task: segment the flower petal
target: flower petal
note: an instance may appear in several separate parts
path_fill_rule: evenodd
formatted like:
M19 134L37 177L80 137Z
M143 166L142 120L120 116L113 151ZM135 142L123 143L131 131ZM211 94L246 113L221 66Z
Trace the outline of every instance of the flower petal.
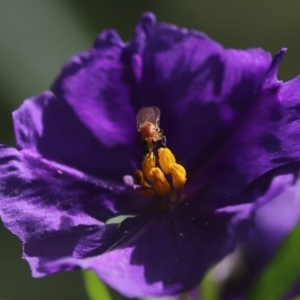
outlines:
M134 144L131 149L125 145L120 145L110 148L101 143L79 119L66 103L56 98L51 92L48 91L26 100L19 109L13 113L15 132L18 149L29 149L40 154L47 159L56 161L80 170L86 173L103 178L112 179L121 181L124 174L130 174L137 167L133 157L134 149Z
M202 204L212 207L239 203L256 200L255 196L251 199L247 196L250 190L258 184L265 185L267 188L273 177L281 174L294 173L299 171L300 158L300 82L300 75L293 80L283 83L279 81L275 82L267 78L266 82L268 83L258 96L254 104L245 119L243 124L233 137L212 160L208 162L204 168L200 170L198 176L195 176L190 184L198 190L198 195L202 200ZM214 193L214 197L202 196L200 194L206 190L209 190ZM275 56L275 62L279 58Z
M81 260L77 259L63 259L50 264L45 264L41 267L46 273L55 272L66 269L72 269L78 267L92 269L106 282L128 297L143 296L159 296L176 294L190 289L198 284L201 278L209 267L235 248L235 237L228 232L227 225L230 214L221 213L212 215L198 214L188 208L183 206L170 213L159 213L155 215L145 215L124 221L120 227L123 237L106 254Z
M96 176L121 180L124 175L131 174L133 170L137 168L141 150L136 140L138 136L136 128L136 122L135 118L137 109L134 94L134 84L132 72L128 62L125 46L116 33L112 30L108 30L100 34L94 45L93 49L80 53L63 66L60 74L52 86L54 96L47 92L26 101L14 114L15 129L18 147L22 149L27 148L35 149L45 157L71 166Z
M268 258L273 254L276 248L283 239L294 227L300 219L300 183L299 174L296 175L289 174L283 175L274 178L266 194L258 200L253 209L255 213L253 219L256 231L256 242L260 245L257 250L259 250L261 258L264 262Z
M251 239L243 240L246 243L240 249L243 253L243 262L244 270L235 286L234 292L241 294L241 299L244 299L247 292L270 261L280 243L285 237L294 227L300 221L300 181L299 174L287 174L274 177L270 185L263 195L252 205L251 212L252 216L250 220L252 224L252 234ZM241 214L236 216L237 219L242 219ZM291 299L291 296L283 299Z
M143 106L156 105L162 110L161 127L167 137L168 147L174 150L176 156L186 168L189 174L207 160L228 138L237 127L262 84L271 62L271 55L261 49L236 50L232 49L225 49L220 45L203 34L192 30L182 29L172 25L162 24L155 26L155 17L150 14L145 14L138 25L132 43L132 51L136 53L133 60L133 69L139 83L139 91Z
M129 145L134 143L136 132L135 110L131 102L133 80L131 71L126 59L126 55L124 45L117 33L112 30L108 30L101 33L96 41L93 49L89 51L83 52L78 55L73 57L62 69L60 74L52 86L52 90L57 98L64 101L70 105L75 113L85 126L90 129L94 136L104 145L108 147L113 147L119 145Z
M245 257L247 265L251 266L251 271L246 274L248 283L254 281L270 261L283 239L290 233L300 220L300 179L299 174L277 176L273 181L266 195L257 202L254 208L255 213L253 220L255 227L255 237L245 250ZM296 285L288 291L285 291L290 295L283 298L285 299L291 299L299 294L299 277Z
M73 169L40 158L28 151L20 152L12 148L0 146L0 215L6 227L18 236L24 243L24 256L46 258L69 256L79 257L95 248L98 249L103 242L102 237L109 240L108 228L103 222L116 215L123 214L135 214L148 205L147 200L140 199L137 193L125 187L95 179Z

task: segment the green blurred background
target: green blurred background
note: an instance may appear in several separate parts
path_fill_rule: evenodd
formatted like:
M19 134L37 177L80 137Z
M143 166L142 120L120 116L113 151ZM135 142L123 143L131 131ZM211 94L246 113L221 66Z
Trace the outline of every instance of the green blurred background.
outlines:
M96 35L105 28L116 28L124 40L130 39L135 25L142 12L150 10L156 14L158 20L206 32L211 37L227 47L240 48L261 47L275 54L281 47L288 47L289 50L280 70L279 77L284 80L288 80L300 73L300 41L299 37L300 23L300 2L296 0L285 1L271 0L260 1L230 0L180 0L84 0L0 0L0 143L13 145L14 141L12 129L11 112L19 106L24 99L47 89L58 72L63 62L79 51L90 47ZM0 300L72 300L87 300L80 272L64 273L38 280L31 278L28 264L21 259L21 243L0 224Z

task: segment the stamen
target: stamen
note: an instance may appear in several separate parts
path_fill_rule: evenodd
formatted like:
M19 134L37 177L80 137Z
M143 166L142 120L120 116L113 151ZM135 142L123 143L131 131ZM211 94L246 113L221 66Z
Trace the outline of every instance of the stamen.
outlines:
M134 182L142 187L138 189L143 195L149 196L155 193L160 195L164 195L169 194L172 202L178 201L177 196L175 190L181 188L185 185L186 181L186 172L185 168L181 165L177 163L174 155L169 148L159 148L158 151L159 167L156 167L156 157L155 152L151 151L146 155L144 157L142 163L142 170L136 170L134 174ZM169 175L167 179L164 175ZM172 180L172 184L170 184L170 180Z
M153 195L155 193L154 191L148 183L144 180L144 176L141 170L136 170L133 175L134 181L134 183L139 185L142 187L137 189L142 195L149 196Z
M133 175L134 181L134 183L139 185L143 186L145 181L144 178L143 174L141 170L135 170Z
M176 163L176 160L173 154L170 149L166 148L161 148L158 150L159 162L160 166L162 170L165 174L169 174L170 172L170 168L172 164Z
M147 180L152 181L150 174L151 169L154 168L155 168L156 163L156 159L152 151L146 155L144 157L142 164L142 171L144 175Z
M186 172L185 168L182 165L175 163L170 167L170 171L172 176L173 182L173 186L175 189L180 188L181 188L185 185L186 179Z
M150 174L151 180L156 191L159 195L165 195L169 193L171 189L170 186L163 173L160 169L156 167L157 168L153 168L150 170Z

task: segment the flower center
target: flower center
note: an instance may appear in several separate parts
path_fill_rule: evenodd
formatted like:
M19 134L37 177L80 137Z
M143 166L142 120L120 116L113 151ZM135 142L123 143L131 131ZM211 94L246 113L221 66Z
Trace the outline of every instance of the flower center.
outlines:
M185 168L181 165L177 163L174 155L169 148L159 148L156 154L152 151L145 155L142 162L141 170L136 170L133 177L134 179L134 183L140 186L137 190L142 194L146 196L151 196L155 194L163 196L169 194L174 195L174 191L181 188L185 185L186 179L186 172ZM158 163L157 161L157 157L158 155Z

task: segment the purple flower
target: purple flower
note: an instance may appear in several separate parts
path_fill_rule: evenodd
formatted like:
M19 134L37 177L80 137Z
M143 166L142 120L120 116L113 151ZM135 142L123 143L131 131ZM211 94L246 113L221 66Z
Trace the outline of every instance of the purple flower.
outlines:
M228 293L233 294L239 299L245 299L247 294L258 280L261 274L272 260L277 249L280 244L284 239L297 224L300 219L300 177L295 178L294 174L284 174L273 179L267 191L256 202L252 208L253 214L253 222L255 225L253 228L254 234L252 239L240 249L243 249L242 254L243 271L238 281L235 285L235 289L232 288ZM291 299L300 293L300 276L295 285L291 287L286 293L285 297L280 297L280 299Z
M251 234L252 213L257 203L265 194L277 176L287 174L298 176L300 152L300 123L299 77L284 84L276 79L277 69L286 50L280 51L272 60L270 54L260 49L238 50L224 48L201 33L164 24L155 25L154 15L147 13L138 24L131 42L123 43L113 29L100 34L92 49L73 57L62 69L50 90L25 101L13 115L18 150L2 145L0 151L0 214L5 225L23 241L23 256L30 264L33 276L39 277L60 271L78 268L92 269L106 282L127 296L160 295L176 294L195 287L208 268L232 251L240 239L248 239ZM140 108L157 105L161 111L160 126L177 161L187 172L187 182L182 189L172 190L169 195L144 196L123 180L140 168L143 157L143 149L137 141L136 116ZM120 215L135 215L119 224L106 224L107 220ZM275 187L270 201L278 194Z

